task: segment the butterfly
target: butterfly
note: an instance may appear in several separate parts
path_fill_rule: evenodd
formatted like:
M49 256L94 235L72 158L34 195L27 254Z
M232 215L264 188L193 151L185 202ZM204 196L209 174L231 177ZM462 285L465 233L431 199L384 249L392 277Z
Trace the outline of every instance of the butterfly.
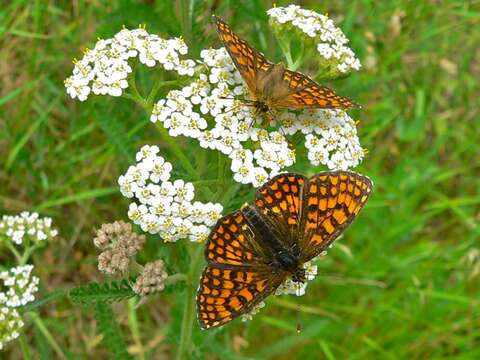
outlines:
M254 307L274 292L285 280L290 279L297 283L305 283L306 275L303 265L325 251L356 217L365 204L372 189L372 181L367 177L350 171L332 171L320 173L309 178L300 174L288 173L277 175L258 189L253 204L246 204L239 210L219 219L209 236L204 253L207 264L202 273L196 299L198 319L202 329L209 329L224 325L241 315L249 313Z
M304 74L286 69L283 64L272 64L264 56L233 32L228 24L213 14L213 20L216 26L219 37L241 75L253 100L244 100L248 105L254 107L254 114L266 114L271 120L276 109L284 108L299 109L346 109L360 106L346 97L337 95L333 90L316 82Z

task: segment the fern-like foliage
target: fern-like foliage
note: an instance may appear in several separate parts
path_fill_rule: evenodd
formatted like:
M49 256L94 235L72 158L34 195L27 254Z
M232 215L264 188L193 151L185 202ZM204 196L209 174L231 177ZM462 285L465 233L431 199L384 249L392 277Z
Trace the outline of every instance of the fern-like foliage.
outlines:
M103 303L108 304L130 298L136 295L126 279L121 280L102 283L92 282L85 286L73 288L69 292L69 296L73 302L87 305Z
M110 115L105 114L105 111L100 111L100 106L96 103L95 112L95 118L100 127L104 132L110 144L112 144L116 151L123 156L129 161L133 161L132 154L132 140L127 136L128 130L122 122L114 118Z
M127 359L129 360L134 358L127 353L127 347L122 335L120 328L115 320L115 315L111 307L111 305L104 302L97 302L95 306L95 310L94 312L99 332L103 335L102 342L111 354L109 358L122 360Z

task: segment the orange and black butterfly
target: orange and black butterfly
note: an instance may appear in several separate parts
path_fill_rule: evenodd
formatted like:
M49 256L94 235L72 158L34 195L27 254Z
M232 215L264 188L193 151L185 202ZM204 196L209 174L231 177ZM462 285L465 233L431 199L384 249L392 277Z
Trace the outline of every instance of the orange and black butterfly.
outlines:
M283 65L270 63L264 56L233 32L228 24L214 15L213 19L216 25L219 36L235 65L244 80L252 98L251 104L257 113L267 114L271 119L274 111L280 108L303 109L346 109L360 106L348 98L337 95L333 90L317 83L306 75L286 69Z
M241 209L218 220L209 237L205 250L207 265L203 270L197 295L197 309L200 326L205 329L221 326L250 311L258 304L277 289L289 277L295 282L305 282L306 273L303 265L326 250L356 217L367 201L372 188L372 183L369 178L350 171L333 171L320 173L308 179L301 174L289 173L278 175L266 183L257 191L254 204L244 205Z

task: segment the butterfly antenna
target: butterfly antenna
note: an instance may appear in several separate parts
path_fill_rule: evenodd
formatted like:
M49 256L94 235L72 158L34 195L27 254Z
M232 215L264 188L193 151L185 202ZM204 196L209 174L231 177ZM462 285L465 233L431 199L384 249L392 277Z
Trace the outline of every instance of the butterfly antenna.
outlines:
M297 310L296 308L297 314L297 326L296 328L297 334L300 334L302 330L301 318L300 305L301 304L297 303Z
M233 107L229 109L230 110L224 112L224 114L229 114L227 113L233 112L239 108L239 106L233 106Z

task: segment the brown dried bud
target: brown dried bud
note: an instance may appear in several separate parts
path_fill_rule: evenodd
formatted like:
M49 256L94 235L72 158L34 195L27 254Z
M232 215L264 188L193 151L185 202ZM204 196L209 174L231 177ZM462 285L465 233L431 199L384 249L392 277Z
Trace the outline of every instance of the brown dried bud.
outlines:
M125 250L122 248L111 248L113 249L108 249L101 253L98 258L98 267L100 271L107 274L124 273L128 270L129 260Z
M99 270L107 274L114 274L118 272L124 273L128 270L129 260L132 257L142 248L145 241L145 236L137 234L133 232L131 224L121 221L117 221L109 224L102 224L101 228L97 230L94 240L95 246L104 250L99 256Z
M146 264L142 274L137 278L135 283L133 287L134 292L141 296L145 296L153 293L158 292L163 290L165 286L165 281L168 276L164 268L164 264L162 260L158 260Z

